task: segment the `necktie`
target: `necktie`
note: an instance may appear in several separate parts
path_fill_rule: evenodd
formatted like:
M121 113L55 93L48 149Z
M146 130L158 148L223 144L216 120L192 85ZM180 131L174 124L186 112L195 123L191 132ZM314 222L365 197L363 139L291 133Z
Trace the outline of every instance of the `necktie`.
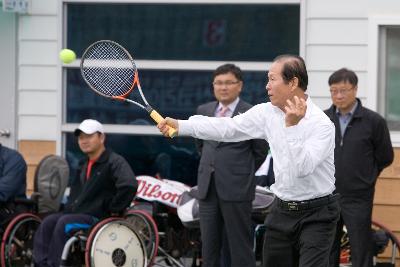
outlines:
M227 116L227 112L229 111L229 108L225 106L222 106L219 110L217 114L217 117L223 117Z

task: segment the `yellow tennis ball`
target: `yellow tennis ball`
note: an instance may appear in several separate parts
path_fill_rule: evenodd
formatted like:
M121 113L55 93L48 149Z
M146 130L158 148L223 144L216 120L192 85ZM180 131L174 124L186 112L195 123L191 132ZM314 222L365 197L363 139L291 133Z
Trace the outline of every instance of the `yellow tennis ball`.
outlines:
M76 55L75 52L69 49L62 49L59 54L59 57L62 62L67 64L72 62L76 59Z

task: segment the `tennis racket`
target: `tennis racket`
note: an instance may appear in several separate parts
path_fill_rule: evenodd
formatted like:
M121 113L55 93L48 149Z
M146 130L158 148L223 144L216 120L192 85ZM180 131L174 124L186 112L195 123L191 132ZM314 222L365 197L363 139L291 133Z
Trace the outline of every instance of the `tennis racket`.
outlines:
M158 123L164 119L158 112L149 105L142 91L136 66L133 58L126 49L114 41L106 40L100 40L90 45L83 53L80 66L82 76L91 89L102 96L132 103L147 111L152 119ZM136 85L144 104L135 101L127 98L129 94L133 91ZM169 136L172 138L177 135L177 130L169 126Z

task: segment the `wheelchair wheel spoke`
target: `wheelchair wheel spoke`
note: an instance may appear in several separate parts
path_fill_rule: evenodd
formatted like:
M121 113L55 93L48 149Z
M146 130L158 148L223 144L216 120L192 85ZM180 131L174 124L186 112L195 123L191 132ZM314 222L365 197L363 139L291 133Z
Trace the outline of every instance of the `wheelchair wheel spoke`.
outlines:
M13 242L12 246L16 249L18 249L14 246L17 246L22 249L24 248L24 241L19 240L19 239L15 237L13 238Z

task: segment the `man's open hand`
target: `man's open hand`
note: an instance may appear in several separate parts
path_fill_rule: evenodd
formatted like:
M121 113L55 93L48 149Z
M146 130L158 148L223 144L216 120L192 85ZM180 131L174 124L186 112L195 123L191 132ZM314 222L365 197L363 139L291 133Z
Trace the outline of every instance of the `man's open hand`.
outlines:
M285 123L287 127L293 126L298 124L300 120L304 117L307 109L307 105L305 100L296 96L294 96L294 103L288 99L287 101L287 105L285 107L286 114L285 119Z

